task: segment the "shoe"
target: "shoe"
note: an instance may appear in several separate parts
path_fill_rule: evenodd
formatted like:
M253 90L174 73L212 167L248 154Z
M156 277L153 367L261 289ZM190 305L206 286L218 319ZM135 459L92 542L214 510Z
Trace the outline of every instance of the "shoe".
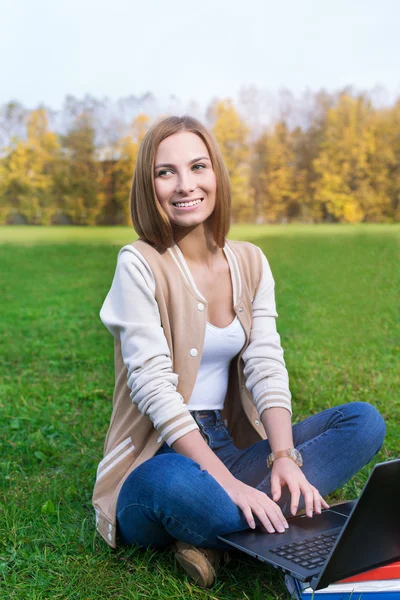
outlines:
M199 548L181 541L177 540L171 547L176 559L186 572L194 581L198 585L205 588L209 587L214 583L217 570L221 563L226 564L230 559L229 553L206 548Z

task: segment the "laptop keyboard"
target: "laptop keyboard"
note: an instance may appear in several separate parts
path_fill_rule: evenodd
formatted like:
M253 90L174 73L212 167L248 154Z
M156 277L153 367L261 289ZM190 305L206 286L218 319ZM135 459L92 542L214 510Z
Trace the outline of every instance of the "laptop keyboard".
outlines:
M294 542L270 549L269 551L296 564L300 565L305 568L313 568L323 566L339 534L337 533L332 535L322 534L310 539Z

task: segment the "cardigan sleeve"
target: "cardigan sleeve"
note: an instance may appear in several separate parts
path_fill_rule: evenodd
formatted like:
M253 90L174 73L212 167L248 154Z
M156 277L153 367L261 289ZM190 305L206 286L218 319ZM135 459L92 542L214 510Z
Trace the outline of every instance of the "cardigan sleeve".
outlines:
M246 378L246 387L252 395L259 417L265 409L273 407L284 407L292 414L291 401L291 394L289 388L289 379L280 342L280 337L276 328L276 319L278 315L276 308L274 292L275 284L268 260L260 249L262 256L262 276L253 303L253 320L248 347L243 354L244 366L244 374Z
M173 372L170 351L163 331L157 302L155 298L155 280L149 265L142 255L132 246L123 246L118 255L116 270L111 287L100 311L100 319L115 338L120 340L122 357L127 370L127 383L132 401L136 403L141 413L148 415L153 424L167 444L171 446L178 438L191 431L199 428L188 409L181 394L177 392L178 374Z

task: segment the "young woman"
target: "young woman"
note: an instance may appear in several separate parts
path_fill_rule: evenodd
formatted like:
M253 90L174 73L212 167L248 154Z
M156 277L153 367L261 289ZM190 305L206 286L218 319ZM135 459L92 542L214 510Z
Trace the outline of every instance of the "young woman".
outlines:
M199 585L208 586L213 583L219 555L227 547L216 538L221 533L260 526L260 535L287 530L287 517L304 508L308 517L328 507L323 497L343 485L381 449L385 433L384 421L372 404L357 402L331 408L292 426L291 394L276 322L274 281L267 259L260 249L251 243L226 241L230 218L230 189L227 171L212 135L201 123L191 117L169 117L150 128L141 145L131 191L131 213L139 240L120 249L114 280L100 312L101 320L114 336L115 376L114 406L103 459L99 464L93 498L98 531L113 548L118 542L160 549L172 544L178 560Z

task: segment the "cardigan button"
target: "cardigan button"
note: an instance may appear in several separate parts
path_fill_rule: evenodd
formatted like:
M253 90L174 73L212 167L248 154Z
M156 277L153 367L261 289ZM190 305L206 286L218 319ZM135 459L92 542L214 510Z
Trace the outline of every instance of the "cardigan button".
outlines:
M257 425L261 424L260 423L260 422L257 418L255 421L256 426Z
M239 310L237 311L242 312L243 310L243 308L241 307L237 309Z
M204 311L204 304L200 303L198 303L198 310L200 311Z
M190 355L193 357L196 357L198 354L198 350L196 348L192 348L190 351Z
M160 443L162 440L163 439L162 436L159 436L157 439L157 443Z
M111 543L112 539L112 536L110 532L107 536L108 539Z

